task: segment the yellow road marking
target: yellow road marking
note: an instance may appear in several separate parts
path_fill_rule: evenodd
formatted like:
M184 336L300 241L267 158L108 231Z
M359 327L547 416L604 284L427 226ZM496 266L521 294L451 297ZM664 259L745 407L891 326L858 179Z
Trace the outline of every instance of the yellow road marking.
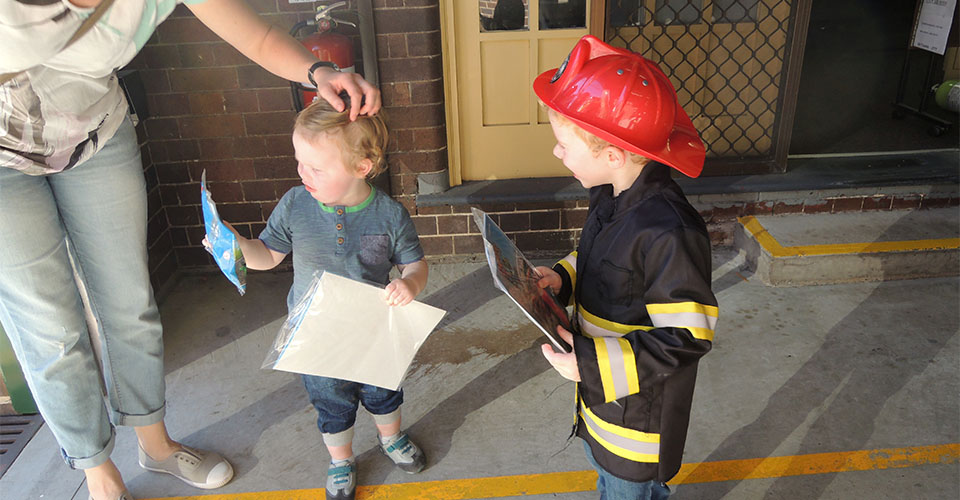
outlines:
M868 253L958 249L960 245L960 238L895 241L813 245L799 246L782 246L754 216L745 216L738 219L765 250L775 257L826 255Z
M753 479L911 467L935 464L960 464L960 442L951 444L827 453L684 464L670 485ZM378 485L358 486L356 498L360 500L460 500L590 491L595 488L596 474L593 470L549 473ZM324 496L324 488L294 490L240 493L166 498L152 500L315 500Z

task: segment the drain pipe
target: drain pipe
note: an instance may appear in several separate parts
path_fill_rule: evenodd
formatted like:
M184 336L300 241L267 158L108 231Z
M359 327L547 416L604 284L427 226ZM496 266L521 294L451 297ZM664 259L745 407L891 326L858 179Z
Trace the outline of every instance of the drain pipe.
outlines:
M358 0L357 4L358 14L358 26L360 33L363 63L363 73L366 80L376 87L379 87L378 63L377 58L376 41L372 0Z

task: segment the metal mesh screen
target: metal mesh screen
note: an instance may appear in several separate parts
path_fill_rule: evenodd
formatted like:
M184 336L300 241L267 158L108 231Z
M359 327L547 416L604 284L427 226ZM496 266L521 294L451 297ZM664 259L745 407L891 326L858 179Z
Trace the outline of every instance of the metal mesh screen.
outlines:
M788 42L788 27L791 14L791 0L607 0L605 39L611 45L628 48L658 63L676 88L681 104L692 118L706 145L708 157L747 159L773 157L778 99L786 67L785 58Z

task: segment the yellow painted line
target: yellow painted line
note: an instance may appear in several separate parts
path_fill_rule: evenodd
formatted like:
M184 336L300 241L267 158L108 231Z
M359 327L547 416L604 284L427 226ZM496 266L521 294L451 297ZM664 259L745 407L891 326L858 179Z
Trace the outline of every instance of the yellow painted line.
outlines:
M960 463L960 442L951 444L827 453L684 464L670 484L674 485L832 473L903 468L927 465ZM360 500L463 500L577 492L594 490L597 476L594 470L551 473L362 486L358 486L356 498ZM241 493L166 498L153 500L314 500L324 497L324 488Z
M894 241L812 245L800 246L782 246L754 216L745 216L737 219L753 236L764 249L774 257L782 257L824 255L894 252L903 252L929 250L947 250L960 248L960 238Z

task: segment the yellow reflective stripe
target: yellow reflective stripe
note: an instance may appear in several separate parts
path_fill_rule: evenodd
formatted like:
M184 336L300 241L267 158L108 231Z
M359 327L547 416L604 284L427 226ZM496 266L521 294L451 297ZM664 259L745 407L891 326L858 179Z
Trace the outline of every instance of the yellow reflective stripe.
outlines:
M581 405L581 410L588 433L602 446L607 450L623 458L637 462L648 463L659 463L659 450L660 438L659 434L647 433L619 426L603 421L595 415L585 406Z
M647 309L650 314L665 314L687 312L692 312L699 313L716 318L718 317L718 307L692 302L681 302L677 303L667 303L647 304Z
M611 369L609 355L607 351L606 344L603 338L595 338L594 341L597 354L598 368L600 375L606 403L617 399Z
M569 300L567 305L571 305L574 301L576 286L576 279L577 275L576 270L576 258L577 252L575 251L570 254L557 262L565 269L569 276L571 281L571 291Z
M647 331L653 329L653 326L635 325L622 324L607 320L593 314L580 305L578 309L581 320L581 326L585 332L594 337L600 336L611 337L618 337L635 330L642 330Z
M690 331L694 338L701 340L706 340L712 342L714 337L714 330L703 328L689 327L685 327Z
M627 394L635 394L639 392L639 382L635 354L632 347L626 339L618 338L617 340L622 350L623 363L627 384Z

